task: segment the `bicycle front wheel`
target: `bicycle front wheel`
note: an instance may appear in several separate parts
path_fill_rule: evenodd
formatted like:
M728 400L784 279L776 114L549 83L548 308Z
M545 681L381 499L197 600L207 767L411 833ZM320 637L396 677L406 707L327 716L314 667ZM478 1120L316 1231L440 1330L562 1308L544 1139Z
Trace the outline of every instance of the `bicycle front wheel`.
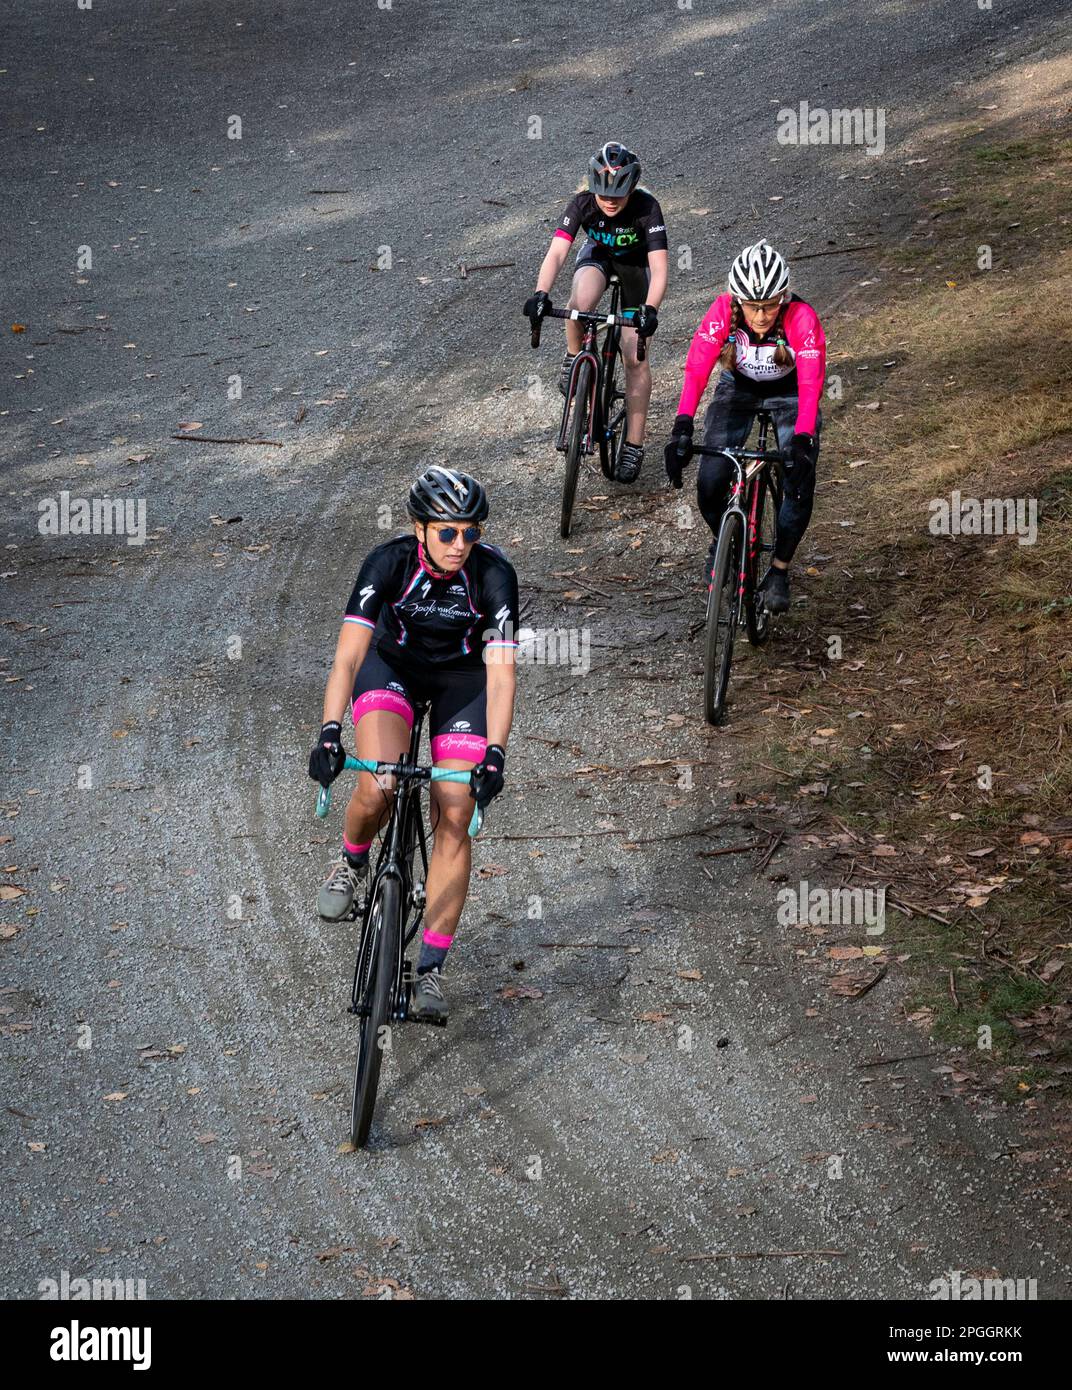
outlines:
M359 968L356 1004L363 1010L360 1016L360 1043L355 1075L351 1116L351 1140L356 1147L363 1147L368 1139L377 1093L383 1054L391 1044L390 1026L398 980L399 934L401 929L401 889L397 880L392 877L379 880L367 921L367 938L361 947L365 955Z
M719 535L708 600L705 647L704 709L707 722L714 725L721 723L724 716L738 610L738 592L743 554L744 531L740 515L728 515L723 520Z
M592 366L590 359L581 363L575 378L575 390L570 404L572 413L568 428L565 460L566 464L562 498L560 534L564 538L569 538L581 459L590 413L590 397Z
M781 499L777 475L771 470L764 470L757 480L753 514L749 530L749 550L745 604L746 627L750 643L755 646L764 644L770 635L771 617L759 587L769 568L777 541L778 521Z
M616 327L607 331L615 336L610 341L604 357L604 372L601 396L601 418L598 431L601 471L608 480L614 480L625 433L624 393L619 389L618 376L621 363L620 342L620 332Z

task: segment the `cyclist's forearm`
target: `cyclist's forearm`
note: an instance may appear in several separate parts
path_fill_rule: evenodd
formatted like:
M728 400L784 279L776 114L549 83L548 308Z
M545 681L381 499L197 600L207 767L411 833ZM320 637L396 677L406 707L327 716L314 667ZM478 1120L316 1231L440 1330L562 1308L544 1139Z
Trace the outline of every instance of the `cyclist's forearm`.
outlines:
M814 434L825 376L825 350L808 354L798 353L796 359L798 382L798 414L795 428L797 432Z
M650 274L650 281L646 299L646 303L657 309L661 304L666 292L668 281L668 253L664 250L649 251L648 259Z
M572 244L563 237L556 237L552 241L551 245L541 265L536 284L536 290L546 293L550 293L558 274L567 258Z
M684 381L676 413L694 416L707 386L721 350L721 344L713 344L703 341L698 333L689 348L684 369Z
M487 743L506 748L512 721L516 690L516 667L514 663L512 649L508 653L504 650L501 656L491 659L487 663Z
M349 707L355 677L368 651L374 632L366 626L346 623L340 634L333 663L326 687L323 705L323 723L336 722L342 723Z

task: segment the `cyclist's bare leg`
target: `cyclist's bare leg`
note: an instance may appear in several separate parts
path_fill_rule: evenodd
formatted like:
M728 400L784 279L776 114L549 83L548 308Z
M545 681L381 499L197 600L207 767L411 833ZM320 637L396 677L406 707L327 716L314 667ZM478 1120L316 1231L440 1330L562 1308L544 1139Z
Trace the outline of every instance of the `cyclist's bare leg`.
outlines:
M576 272L573 279L570 298L566 308L579 310L583 312L595 312L599 301L607 286L607 279L599 268L592 265L584 265ZM581 324L567 320L565 324L567 347L572 355L580 351L583 344L584 329Z
M370 842L379 829L388 819L394 798L394 779L387 779L387 789L379 785L372 773L361 771L344 816L344 838L349 845L364 845ZM396 761L408 750L410 738L409 728L403 716L384 710L375 710L363 715L356 727L356 754L358 758L388 762Z
M433 783L431 789L431 825L435 836L426 885L427 906L424 921L424 939L446 947L455 933L467 895L471 870L471 841L467 831L476 805L467 785L458 783ZM443 760L436 763L439 768L470 771L475 765L472 761Z
M643 445L646 431L646 421L652 386L652 380L649 360L651 349L651 340L647 341L645 361L640 362L637 357L637 333L635 329L623 328L621 340L625 378L626 438L632 444Z

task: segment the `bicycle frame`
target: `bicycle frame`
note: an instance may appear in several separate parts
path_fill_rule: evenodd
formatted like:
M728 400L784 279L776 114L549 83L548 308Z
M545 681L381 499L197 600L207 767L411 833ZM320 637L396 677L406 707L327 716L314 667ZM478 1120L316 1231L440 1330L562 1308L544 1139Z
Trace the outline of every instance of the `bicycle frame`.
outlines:
M566 452L570 411L576 392L576 382L581 363L589 361L593 368L588 411L588 421L583 448L585 455L595 453L598 425L606 423L598 420L602 401L602 389L605 371L604 362L609 364L617 350L618 339L615 331L625 319L619 314L620 284L616 277L612 277L610 285L612 295L609 313L605 315L588 315L576 310L562 311L563 317L585 323L585 333L581 349L576 355L572 364L556 445L557 451ZM603 326L608 330L601 354L597 349L598 332Z
M756 412L759 425L759 434L756 450L694 446L692 452L711 457L723 456L729 460L734 470L734 476L723 518L733 515L739 516L747 541L741 559L737 590L737 622L743 621L748 572L757 559L759 540L757 522L759 491L756 481L764 471L783 464L781 451L767 449L768 431L772 424L771 414L761 409Z

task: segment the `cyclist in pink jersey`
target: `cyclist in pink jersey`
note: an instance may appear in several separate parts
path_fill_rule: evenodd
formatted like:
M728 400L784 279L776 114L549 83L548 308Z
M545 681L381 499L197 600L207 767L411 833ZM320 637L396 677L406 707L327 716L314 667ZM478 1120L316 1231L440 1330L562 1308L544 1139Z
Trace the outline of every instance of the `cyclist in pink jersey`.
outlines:
M712 448L743 447L758 408L771 411L781 448L787 456L775 554L762 586L769 610L780 613L789 607L788 566L811 518L821 426L820 400L825 376L826 341L814 308L789 290L789 269L783 257L764 240L744 249L731 266L727 290L712 303L694 336L687 355L684 381L670 443L665 448L666 471L674 488L682 487L681 466L691 455L693 417L716 364L722 369L705 417L703 444ZM731 464L723 457L703 456L698 470L697 491L699 508L716 538L732 477ZM713 540L705 569L705 582L709 585L714 556Z

